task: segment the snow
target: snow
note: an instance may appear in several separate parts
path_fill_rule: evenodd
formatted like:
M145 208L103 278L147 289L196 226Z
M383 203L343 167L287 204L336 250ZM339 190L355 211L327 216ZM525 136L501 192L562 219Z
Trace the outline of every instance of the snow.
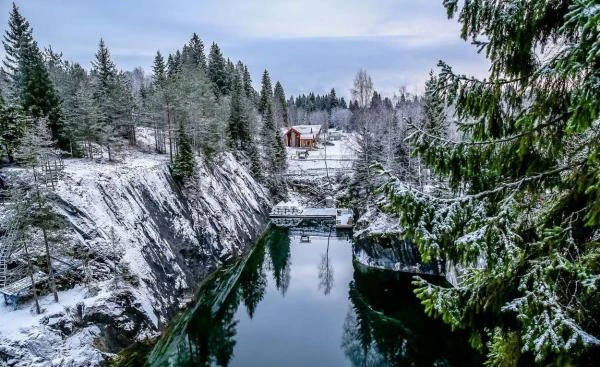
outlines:
M102 354L93 347L93 338L99 334L99 329L94 326L82 329L64 339L52 328L60 318L68 314L81 302L86 308L102 303L110 294L105 291L89 297L86 287L79 285L72 289L59 292L59 302L55 303L52 295L47 295L40 298L40 307L44 312L40 315L35 314L32 303L15 310L2 304L0 308L0 351L11 355L16 352L21 354L16 362L15 366L46 366L48 361L52 361L51 365L84 366L98 364L103 359ZM99 289L106 289L106 282L97 284Z
M172 181L168 166L168 155L145 153L138 149L120 151L117 162L65 159L65 170L56 190L58 198L57 208L69 221L68 246L82 245L105 260L93 275L92 288L103 290L93 296L82 284L75 284L72 289L59 292L60 303L54 303L51 294L41 297L42 316L32 315L32 302L20 303L17 310L0 305L0 351L17 359L14 366L97 366L107 357L99 345L105 337L94 323L76 327L66 335L52 327L59 321L72 320L74 308L81 304L115 319L122 331L136 330L136 324L114 302L115 295L126 294L132 297L130 306L145 317L148 325L139 328L138 340L151 336L168 321L168 311L188 300L195 283L223 260L238 254L262 231L269 205L267 190L253 179L232 154L222 154L213 165L197 158L197 174L180 191ZM152 129L138 129L138 147L146 151L153 150ZM115 281L113 270L117 263L128 268L131 275L139 281L134 285L124 280Z
M351 134L343 134L340 140L331 141L332 145L325 145L321 144L316 150L310 150L307 159L298 159L297 151L306 151L306 148L297 148L287 147L288 161L288 167L287 174L291 176L314 177L322 177L326 176L328 168L330 175L340 172L351 172L353 164L356 159L356 146L355 137Z

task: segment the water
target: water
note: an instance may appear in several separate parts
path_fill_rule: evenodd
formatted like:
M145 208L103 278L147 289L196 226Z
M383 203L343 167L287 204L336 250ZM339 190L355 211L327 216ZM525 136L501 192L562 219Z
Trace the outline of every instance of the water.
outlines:
M337 234L333 231L329 237L310 236L310 242L302 242L299 233L273 227L248 256L232 266L221 269L203 285L196 305L182 315L163 336L149 357L149 366L451 366L476 366L477 358L468 347L465 335L453 333L439 321L428 318L412 293L411 276L394 272L368 269L353 261L351 241L346 234Z

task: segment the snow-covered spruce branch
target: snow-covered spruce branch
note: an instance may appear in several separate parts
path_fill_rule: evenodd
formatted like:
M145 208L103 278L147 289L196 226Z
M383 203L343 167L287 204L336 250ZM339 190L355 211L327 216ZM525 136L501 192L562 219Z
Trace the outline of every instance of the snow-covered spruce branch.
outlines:
M508 79L503 79L499 78L493 81L485 79L481 80L474 77L469 77L464 74L457 74L453 72L452 67L440 60L438 63L438 67L440 67L441 71L440 75L445 76L450 76L445 79L450 79L450 78L454 81L468 83L485 86L494 86L512 84L521 82L528 79L536 74L535 72L518 78Z
M525 177L517 181L509 182L498 186L493 189L483 191L476 194L460 196L453 198L442 198L431 195L415 188L411 185L399 184L401 181L394 175L385 169L379 164L375 164L370 167L375 170L381 175L388 177L388 182L382 186L385 186L391 184L402 187L403 191L407 191L436 202L441 203L467 202L472 200L479 199L510 189L516 189L524 184L563 172L571 169L582 164L583 163L579 163L566 166L560 167L531 176Z
M410 120L412 119L404 119L408 127L415 130L403 140L409 141L417 134L421 134L426 136L445 145L464 146L469 146L492 145L510 142L529 135L539 130L549 126L563 118L565 116L560 116L546 123L540 124L522 133L513 135L499 139L493 139L481 141L457 141L431 134L419 127Z

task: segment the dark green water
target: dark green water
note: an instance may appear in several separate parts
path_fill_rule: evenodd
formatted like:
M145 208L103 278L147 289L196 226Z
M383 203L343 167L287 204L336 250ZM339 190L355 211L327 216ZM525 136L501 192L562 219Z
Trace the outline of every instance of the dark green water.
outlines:
M412 293L411 276L387 271L368 269L353 261L351 241L345 235L325 237L311 236L309 243L301 242L299 236L282 229L272 228L247 257L233 265L219 270L202 287L196 305L184 313L163 336L149 357L149 366L464 366L478 366L464 335L453 333L439 321L428 318Z

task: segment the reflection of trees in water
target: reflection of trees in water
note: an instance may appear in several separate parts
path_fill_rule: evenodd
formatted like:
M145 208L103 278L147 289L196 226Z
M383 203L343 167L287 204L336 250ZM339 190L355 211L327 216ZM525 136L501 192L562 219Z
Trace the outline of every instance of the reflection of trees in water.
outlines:
M283 295L286 293L290 283L291 277L291 261L290 238L287 230L279 228L275 228L266 236L265 241L266 246L268 247L273 275L277 289L280 290Z
M373 310L356 288L355 282L350 282L349 296L352 306L347 313L342 340L342 348L354 366L380 366L397 365L393 362L402 360L405 352L402 326L398 320L387 317L382 313Z
M365 324L365 320L360 318L354 309L349 308L346 317L343 328L342 342L341 346L347 356L354 366L386 366L387 364L384 358L379 352L376 345L372 343L370 325Z
M459 333L451 333L448 327L439 320L431 319L424 314L422 307L412 292L411 277L406 275L391 272L365 268L355 263L354 279L349 286L349 299L352 306L348 312L344 326L341 347L354 366L469 366L480 365L475 354L468 346L466 335Z
M263 299L267 285L267 279L263 264L264 264L265 248L263 245L259 245L249 259L240 277L240 286L241 296L250 318L254 316L258 304Z
M331 229L327 239L327 245L325 253L321 255L321 260L318 269L319 286L319 290L323 290L324 294L329 295L334 285L334 270L333 265L330 261L329 256L329 249L330 243Z
M284 295L289 285L290 275L290 239L286 230L273 229L256 246L244 264L240 264L228 270L223 270L212 280L203 286L199 300L200 304L187 323L185 330L185 337L173 346L178 350L175 356L177 366L208 366L212 365L227 366L231 362L235 345L236 329L237 322L234 318L240 303L244 304L250 318L254 316L258 305L264 297L268 283L265 269L266 251L268 247L273 277L277 287ZM236 271L242 265L243 269ZM234 278L238 273L240 278Z
M232 358L235 344L236 327L237 321L233 319L240 302L240 298L235 288L227 297L219 310L213 315L211 311L211 305L207 304L200 307L194 314L187 327L187 346L179 346L180 350L178 356L180 359L178 366L208 366L215 364L222 366L228 366Z

